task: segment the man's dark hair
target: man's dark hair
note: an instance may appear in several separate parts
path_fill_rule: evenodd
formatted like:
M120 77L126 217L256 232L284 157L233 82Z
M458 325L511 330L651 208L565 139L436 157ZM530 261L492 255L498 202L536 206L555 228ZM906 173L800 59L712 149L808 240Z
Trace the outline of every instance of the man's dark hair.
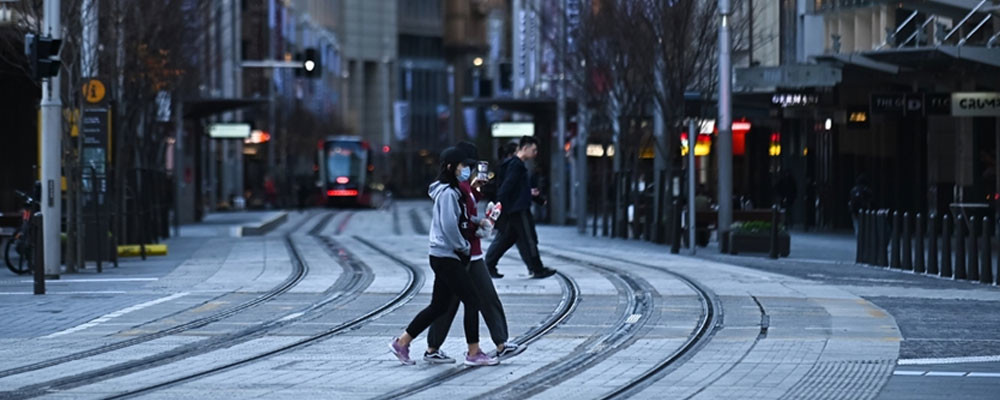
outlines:
M537 146L538 145L538 141L532 136L523 136L520 140L519 142L518 149L522 149L528 146L533 144Z
M502 161L511 156L517 151L518 147L518 143L512 141L505 144L499 148L498 157L499 160Z

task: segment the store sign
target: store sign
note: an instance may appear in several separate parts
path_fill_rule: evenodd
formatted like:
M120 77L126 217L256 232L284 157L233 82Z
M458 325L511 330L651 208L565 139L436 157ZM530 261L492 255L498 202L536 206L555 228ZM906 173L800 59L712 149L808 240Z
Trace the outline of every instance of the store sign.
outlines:
M902 114L904 109L905 99L905 95L902 93L876 93L870 95L870 106L872 114Z
M251 127L249 124L241 123L218 123L210 125L209 134L210 138L225 139L245 139L251 136Z
M870 108L871 114L883 114L913 116L936 115L947 115L952 114L952 95L948 93L875 93L870 96Z
M534 126L533 122L497 122L492 125L492 137L497 138L503 137L504 138L519 138L525 136L534 136Z
M949 115L951 112L951 93L927 93L925 96L925 113L928 115Z
M771 102L775 105L781 106L782 108L807 106L814 105L819 103L819 95L813 94L791 93L777 93L772 96Z
M951 112L953 116L988 117L1000 116L1000 93L994 92L958 92L951 95Z

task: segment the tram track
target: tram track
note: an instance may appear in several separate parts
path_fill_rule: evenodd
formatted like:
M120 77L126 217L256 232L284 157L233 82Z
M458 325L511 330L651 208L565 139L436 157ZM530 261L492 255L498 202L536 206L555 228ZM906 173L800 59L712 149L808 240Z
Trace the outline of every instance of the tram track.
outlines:
M609 279L618 288L625 305L613 326L600 335L593 336L582 344L571 354L554 361L519 380L477 396L479 398L521 399L542 393L592 367L631 344L645 325L655 306L651 284L623 269L563 254L546 253L550 257L569 262L597 271ZM722 324L722 307L716 295L698 281L685 275L664 268L600 254L582 253L594 257L599 257L620 264L631 264L669 275L687 285L697 296L702 307L701 316L683 344L645 371L609 392L596 397L602 399L620 399L632 396L667 374L701 349ZM472 368L457 368L436 375L379 397L376 399L400 399L435 387L448 380L454 379L469 372ZM559 249L565 253L580 251ZM552 325L548 330L554 329L557 325Z
M370 270L350 264L344 264L345 272L324 294L325 298L308 306L297 314L296 318L283 317L269 320L241 330L184 345L146 357L90 370L21 387L11 391L0 392L0 399L37 397L55 391L66 390L149 369L241 343L263 335L290 323L297 318L324 307L346 296L362 290L372 281L363 277L372 275ZM292 289L308 275L309 269L292 239L292 233L284 234L284 241L292 260L292 273L283 284L258 297L254 300L203 318L135 338L144 340L129 340L78 353L65 357L38 364L51 364L35 368L40 369L86 358L199 328L225 319L276 298ZM335 214L327 212L307 234L316 238Z
M213 323L223 320L263 304L288 291L304 279L308 271L305 263L296 263L291 272L282 282L256 297L248 301L209 315L153 332L86 350L50 359L0 371L0 378L22 374L30 372L119 350L169 336L201 328ZM314 234L322 230L334 214L325 214L309 234ZM204 302L158 319L163 320L204 306ZM286 235L286 244L290 246L290 238Z
M580 290L575 280L562 272L557 272L555 276L559 279L562 287L562 296L559 303L552 313L539 324L511 341L520 345L527 345L537 340L557 327L571 315L580 302ZM401 399L416 393L429 389L449 380L455 379L476 369L466 366L459 366L424 379L386 394L381 395L375 398L380 400Z
M408 278L403 288L390 300L362 315L337 325L318 334L311 335L286 345L255 355L230 362L208 369L140 388L121 393L108 397L108 399L119 399L130 398L175 386L270 358L275 356L304 348L347 331L355 329L367 323L390 313L410 301L418 292L423 283L421 275L417 267L404 260L366 239L354 235L354 239L398 264L406 270ZM337 254L343 254L355 263L361 263L351 252L338 244L336 248L332 248ZM325 238L328 243L337 243L331 239Z

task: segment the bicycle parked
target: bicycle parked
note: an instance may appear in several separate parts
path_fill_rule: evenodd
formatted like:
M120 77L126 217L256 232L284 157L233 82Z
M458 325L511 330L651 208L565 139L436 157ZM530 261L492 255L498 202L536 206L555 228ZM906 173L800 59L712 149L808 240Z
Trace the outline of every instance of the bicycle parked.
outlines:
M23 192L15 190L15 194L24 200L24 204L21 214L22 220L21 227L16 230L12 238L6 243L4 255L7 267L16 274L23 275L31 272L34 265L33 257L35 244L33 240L34 233L32 223L35 213L39 211L39 205L37 201L30 196Z

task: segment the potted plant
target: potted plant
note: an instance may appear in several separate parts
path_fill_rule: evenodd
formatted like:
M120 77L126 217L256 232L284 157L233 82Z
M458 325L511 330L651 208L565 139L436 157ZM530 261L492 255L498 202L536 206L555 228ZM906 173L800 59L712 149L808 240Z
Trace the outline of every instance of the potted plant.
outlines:
M737 254L742 252L759 253L769 253L771 244L771 232L772 224L768 221L750 221L746 222L737 222L733 223L729 232L729 250L730 254ZM779 225L777 238L778 250L779 255L783 257L788 257L790 250L790 237L787 231L783 225Z

